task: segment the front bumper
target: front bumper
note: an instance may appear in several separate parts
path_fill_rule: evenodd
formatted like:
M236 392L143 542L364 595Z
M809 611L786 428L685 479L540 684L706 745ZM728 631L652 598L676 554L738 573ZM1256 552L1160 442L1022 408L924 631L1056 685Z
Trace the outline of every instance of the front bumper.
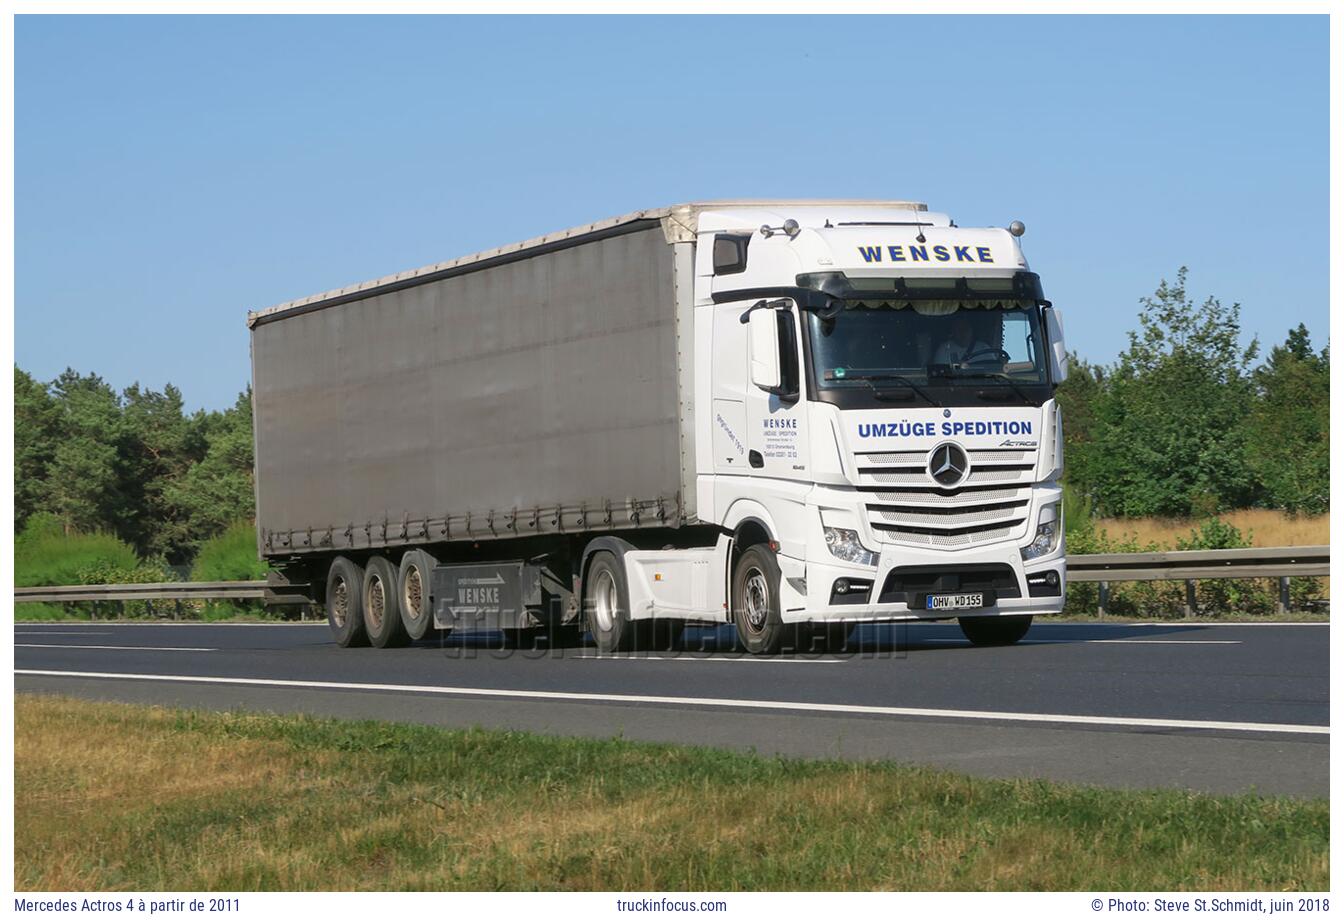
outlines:
M864 621L933 620L964 616L1038 615L1061 613L1064 607L1066 576L1062 534L1055 552L1025 562L1020 548L1030 540L1024 535L982 546L961 548L954 551L877 542L865 526L864 545L879 552L877 567L849 564L831 556L820 538L808 541L806 561L779 556L783 577L781 586L782 618L785 622L829 620ZM978 591L994 593L991 605L971 610L926 610L922 604L926 593L965 593ZM1036 508L1057 499L1057 489L1044 490L1033 505L1031 533L1035 532ZM850 584L843 594L835 590L842 579Z

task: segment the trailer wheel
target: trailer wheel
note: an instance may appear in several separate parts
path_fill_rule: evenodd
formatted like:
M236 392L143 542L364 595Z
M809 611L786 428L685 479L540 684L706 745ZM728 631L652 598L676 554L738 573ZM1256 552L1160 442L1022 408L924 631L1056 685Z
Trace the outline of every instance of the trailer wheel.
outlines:
M606 550L593 553L583 584L583 611L586 623L600 652L609 652L630 649L636 641L637 625L629 619L629 593L623 566L614 554Z
M763 545L757 544L745 550L741 555L734 570L732 600L734 621L739 639L749 653L759 655L774 655L798 636L797 628L783 624L780 611L780 586L782 574L773 552Z
M404 555L401 561L397 580L401 621L410 640L422 639L433 626L433 616L430 604L431 578L436 562L429 554L421 550L411 550Z
M368 642L363 616L362 599L363 569L346 557L337 557L331 564L326 582L325 605L329 626L338 645L345 647L366 646Z
M403 625L400 610L397 572L388 560L376 555L369 560L364 573L362 601L365 630L371 643L380 648L406 645L407 635Z
M958 622L966 638L975 646L1002 646L1015 644L1024 637L1032 624L1033 616L966 617L959 618Z

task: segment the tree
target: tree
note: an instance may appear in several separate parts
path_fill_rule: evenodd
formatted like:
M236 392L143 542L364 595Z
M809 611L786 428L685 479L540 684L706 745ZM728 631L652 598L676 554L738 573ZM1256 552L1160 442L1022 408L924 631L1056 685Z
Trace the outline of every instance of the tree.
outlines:
M1321 513L1329 509L1329 362L1328 347L1315 354L1307 329L1301 324L1290 332L1284 344L1273 348L1265 365L1257 369L1252 379L1259 397L1249 419L1248 460L1263 489L1263 503L1295 512Z
M56 437L47 471L45 495L48 510L57 516L67 533L106 530L121 535L131 511L121 490L123 480L119 449L123 435L120 403L115 391L96 375L82 376L68 368L50 387L59 411Z
M194 421L206 445L202 459L190 467L185 475L170 485L166 496L176 513L186 520L193 547L220 533L236 521L253 519L255 512L253 473L253 443L250 388L239 396L234 406L222 413L203 414Z
M1259 347L1255 341L1244 347L1240 344L1239 303L1226 308L1214 296L1197 305L1186 293L1187 268L1181 267L1173 284L1163 280L1153 296L1141 299L1140 329L1129 334L1129 342L1096 405L1095 435L1086 465L1089 489L1101 514L1126 516L1203 514L1252 504L1258 496L1247 455L1248 432L1245 423L1254 395L1248 371Z
M39 382L16 366L14 386L15 399L14 438L15 481L14 486L15 516L15 533L21 532L30 516L47 508L48 476L58 438L57 434L60 423L60 408L52 397L47 385Z

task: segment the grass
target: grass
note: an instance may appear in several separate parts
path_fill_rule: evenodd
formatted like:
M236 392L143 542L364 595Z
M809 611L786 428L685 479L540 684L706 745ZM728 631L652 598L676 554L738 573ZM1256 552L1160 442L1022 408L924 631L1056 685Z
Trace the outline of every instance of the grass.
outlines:
M15 710L15 887L19 890L212 890L295 889L644 890L1328 890L1328 804L1324 801L1209 796L1171 791L1123 792L1029 780L996 781L898 765L789 760L698 748L297 717L194 712L19 694Z
M1328 514L1314 516L1304 515L1294 516L1278 510L1262 509L1246 509L1219 514L1219 518L1249 536L1255 547L1325 545L1330 543ZM1199 521L1179 518L1124 518L1120 519L1099 519L1095 522L1097 530L1105 530L1114 538L1132 534L1140 544L1156 543L1168 548L1175 548L1177 538L1189 538L1191 531L1199 527Z

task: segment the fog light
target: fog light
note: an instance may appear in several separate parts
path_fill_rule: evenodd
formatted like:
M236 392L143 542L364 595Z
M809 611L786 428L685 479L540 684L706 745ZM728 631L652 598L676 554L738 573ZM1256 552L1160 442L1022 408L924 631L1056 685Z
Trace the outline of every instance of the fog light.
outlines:
M1046 574L1045 582L1051 586L1057 586L1059 582L1059 578L1058 573L1053 570L1049 570Z
M834 589L837 594L847 594L850 587L849 580L842 578L835 582Z

